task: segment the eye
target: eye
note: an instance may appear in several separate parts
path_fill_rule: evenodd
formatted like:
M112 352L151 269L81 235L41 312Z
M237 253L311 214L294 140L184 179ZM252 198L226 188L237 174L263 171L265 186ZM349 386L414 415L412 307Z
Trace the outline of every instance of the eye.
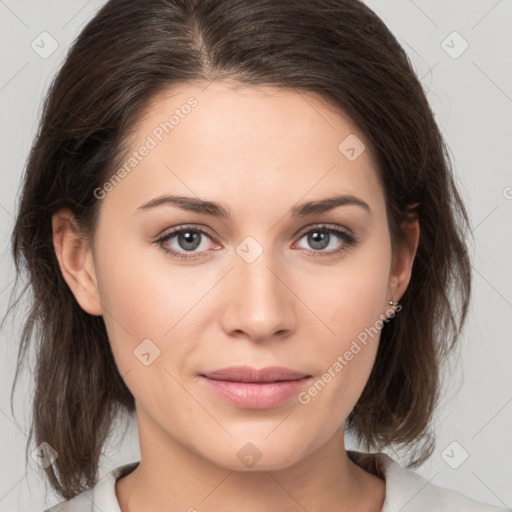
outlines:
M211 239L209 233L203 229L197 227L187 226L181 226L170 231L159 237L156 241L165 251L173 256L178 257L183 259L200 257L202 253L207 251L208 247L211 243L204 243L205 239ZM201 248L204 250L195 250Z
M184 225L173 229L160 236L155 242L162 247L164 251L174 257L182 259L192 259L202 257L203 253L206 253L211 245L213 237L204 229L194 226L188 226ZM300 248L314 257L328 257L340 253L356 243L355 237L336 226L320 224L309 228L307 231L303 231L299 240L305 239L312 249Z
M337 227L333 227L329 225L317 225L302 233L300 240L305 239L307 244L312 248L312 257L325 256L330 256L346 250L356 242L355 237ZM328 248L331 250L324 250Z

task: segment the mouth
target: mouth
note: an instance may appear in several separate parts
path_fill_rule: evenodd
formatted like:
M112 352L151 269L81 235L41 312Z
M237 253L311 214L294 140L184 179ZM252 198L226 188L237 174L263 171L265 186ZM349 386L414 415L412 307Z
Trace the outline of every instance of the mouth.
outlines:
M248 366L235 366L204 373L201 376L214 380L234 382L255 383L260 383L283 382L301 379L305 377L311 377L311 375L298 371L282 367L273 366L260 369L256 369Z
M257 370L247 367L232 367L221 370L201 374L200 378L204 385L218 397L231 404L244 409L269 409L277 407L286 403L300 392L311 379L311 375L280 367L273 367Z

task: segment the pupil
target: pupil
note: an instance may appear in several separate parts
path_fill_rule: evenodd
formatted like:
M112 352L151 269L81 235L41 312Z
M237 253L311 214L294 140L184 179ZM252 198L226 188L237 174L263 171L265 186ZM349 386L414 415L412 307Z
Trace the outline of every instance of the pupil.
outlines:
M198 233L190 232L182 232L179 238L180 246L184 249L189 250L197 248L199 244L199 238ZM194 237L196 239L194 242Z
M327 233L318 231L310 233L308 242L309 242L312 247L316 249L321 249L325 248L328 244L328 240L329 236Z

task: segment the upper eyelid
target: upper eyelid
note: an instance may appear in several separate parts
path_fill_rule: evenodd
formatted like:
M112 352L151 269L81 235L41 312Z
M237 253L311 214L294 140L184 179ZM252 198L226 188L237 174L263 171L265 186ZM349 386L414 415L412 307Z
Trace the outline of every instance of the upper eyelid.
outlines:
M330 223L317 223L300 229L294 236L297 236L308 232L315 229L323 229L328 230L341 231L351 235L351 231L347 228L334 224Z
M190 225L184 224L186 225L181 225L170 228L165 230L158 235L157 234L156 240L162 239L188 229L191 231L197 231L207 235L211 238L215 238L213 234L211 233L209 229L203 226Z

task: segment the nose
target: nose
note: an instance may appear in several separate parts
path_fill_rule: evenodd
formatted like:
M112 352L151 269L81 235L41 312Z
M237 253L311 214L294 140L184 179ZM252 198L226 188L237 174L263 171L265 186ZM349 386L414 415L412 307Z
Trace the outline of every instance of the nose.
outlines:
M296 316L296 298L291 290L285 266L277 258L273 258L270 250L262 252L255 261L249 262L235 254L234 267L229 275L225 290L224 301L224 308L222 316L222 326L225 332L232 336L246 337L254 341L261 342L287 337L295 330Z

